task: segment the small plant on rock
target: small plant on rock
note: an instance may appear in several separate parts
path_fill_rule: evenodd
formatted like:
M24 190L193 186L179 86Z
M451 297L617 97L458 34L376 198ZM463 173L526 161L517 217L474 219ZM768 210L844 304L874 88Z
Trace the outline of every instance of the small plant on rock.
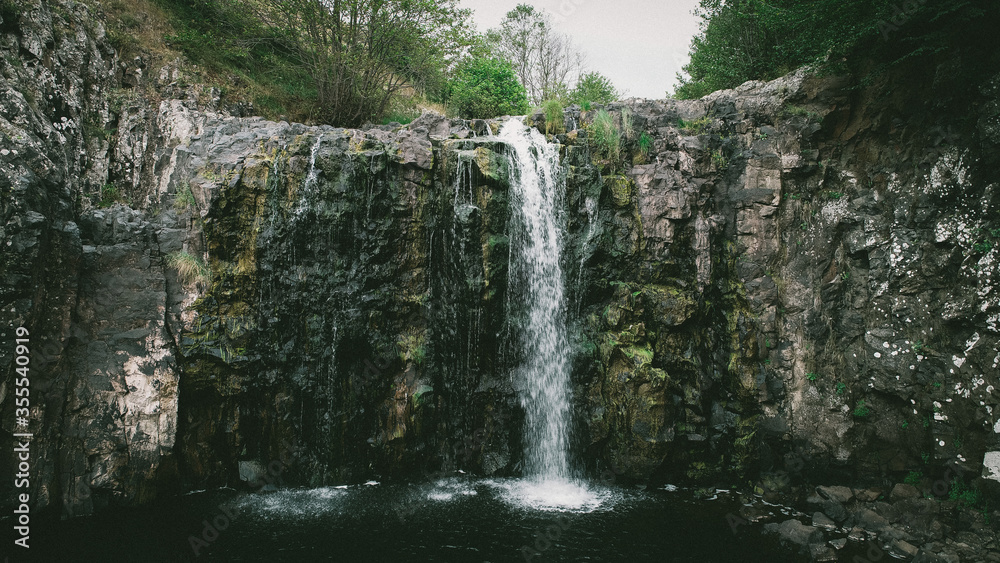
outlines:
M711 118L707 115L699 119L690 121L686 121L683 119L678 119L678 129L685 130L696 135L700 135L705 133L711 124Z
M120 192L114 184L109 183L102 186L100 192L100 199L97 205L100 208L105 208L110 207L116 203L122 203L123 199Z
M206 283L211 277L211 270L201 259L185 251L177 251L167 256L167 261L169 266L177 270L179 279L186 285L196 283Z
M557 99L551 99L544 102L542 107L545 118L545 122L546 134L552 134L559 133L563 128L563 104Z
M866 418L870 415L871 411L866 404L865 400L857 400L856 407L853 412L853 416L856 418Z
M174 200L174 208L179 211L182 211L194 207L196 202L193 192L189 183L184 181L177 191Z

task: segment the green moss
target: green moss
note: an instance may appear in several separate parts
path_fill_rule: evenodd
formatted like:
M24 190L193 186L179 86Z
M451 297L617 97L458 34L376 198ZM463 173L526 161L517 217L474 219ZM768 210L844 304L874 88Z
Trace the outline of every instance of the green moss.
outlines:
M631 206L633 201L635 190L634 182L629 178L625 176L609 176L605 178L605 183L610 193L613 204L617 207L622 208Z
M428 385L421 385L416 388L411 398L413 408L415 408L432 403L434 388Z
M487 244L490 249L494 249L499 246L502 247L507 247L509 244L509 237L501 235L493 235L491 234L488 238Z
M421 365L426 358L425 333L421 332L419 333L409 333L404 335L397 341L397 345L400 351L400 359L404 362L412 362L416 365Z
M712 119L707 115L696 120L688 121L681 119L678 120L678 128L689 133L696 135L700 135L705 133L712 123Z
M652 362L654 355L653 351L647 342L644 346L630 346L622 348L624 354L638 365L648 364Z
M509 166L506 159L499 157L496 152L483 146L475 147L475 162L480 173L485 177L498 182L507 182L509 179Z

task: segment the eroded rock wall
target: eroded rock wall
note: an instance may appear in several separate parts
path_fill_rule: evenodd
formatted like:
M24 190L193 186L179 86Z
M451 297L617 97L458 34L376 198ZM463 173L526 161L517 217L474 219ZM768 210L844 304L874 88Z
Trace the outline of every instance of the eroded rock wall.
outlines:
M4 51L1 112L0 336L22 325L32 329L33 498L38 506L76 516L110 503L141 503L165 492L253 481L276 462L284 484L320 485L377 478L411 478L460 468L488 476L518 473L523 415L511 371L516 362L517 296L507 285L510 244L509 164L494 122L452 120L429 114L410 125L348 130L228 116L204 93L178 89L176 67L137 73L144 61L118 61L95 17L80 4L38 2L15 22L0 23ZM996 393L998 352L996 141L999 78L985 73L973 90L949 99L939 83L901 94L892 86L915 74L905 68L872 86L851 90L848 80L798 73L691 101L626 101L607 108L625 137L623 158L607 158L587 135L597 112L571 108L552 141L561 144L567 182L563 267L567 280L573 353L574 455L582 468L637 479L724 483L776 474L792 456L806 471L802 478L863 482L956 460L975 475L1000 447ZM12 347L0 347L0 423L7 444L14 428ZM938 100L931 108L915 108L919 99Z

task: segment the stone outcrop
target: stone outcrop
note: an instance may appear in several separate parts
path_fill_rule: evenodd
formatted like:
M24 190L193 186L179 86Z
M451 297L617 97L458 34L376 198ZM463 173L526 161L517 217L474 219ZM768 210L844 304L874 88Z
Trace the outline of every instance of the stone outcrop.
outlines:
M23 66L0 60L0 193L0 335L9 340L15 326L32 328L32 416L38 451L31 478L36 506L81 515L109 503L140 503L166 491L239 483L277 461L288 484L319 485L462 469L488 475L516 474L520 465L523 416L511 374L517 296L508 291L510 167L494 121L465 121L427 114L411 124L353 130L234 117L217 108L216 98L175 91L169 68L140 79L109 49L99 22L82 4L39 3L0 33L6 53L20 53ZM606 108L625 134L624 159L605 159L586 133L597 112L570 108L559 136L567 176L565 256L573 355L574 449L581 466L638 481L680 480L705 484L751 481L762 495L793 494L804 482L898 482L910 472L936 480L955 462L963 478L993 495L1000 447L998 254L1000 249L996 159L999 73L960 95L937 83L889 98L893 79L902 84L913 70L901 67L879 84L851 91L847 79L798 73L689 101L626 100ZM834 488L814 502L820 528L856 521L877 528L879 511L855 515ZM12 349L0 346L4 441L14 432ZM803 546L812 546L816 530L782 524ZM897 504L919 500L903 488L891 492ZM912 105L923 98L940 102L930 110Z

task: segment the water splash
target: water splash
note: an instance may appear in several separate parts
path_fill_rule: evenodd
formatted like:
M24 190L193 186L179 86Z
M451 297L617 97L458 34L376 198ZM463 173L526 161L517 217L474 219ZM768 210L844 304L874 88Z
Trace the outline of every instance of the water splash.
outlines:
M295 216L299 218L309 207L309 197L315 189L318 182L318 171L316 167L316 159L322 140L322 135L319 135L311 149L309 167L301 189L301 195L295 210Z
M522 292L516 298L525 308L520 341L522 360L517 374L522 391L521 401L526 413L525 450L525 476L536 481L569 481L571 476L568 455L568 431L570 410L569 365L563 273L560 264L563 246L561 209L565 190L565 180L560 166L557 146L548 144L540 133L526 127L518 120L510 120L502 127L499 138L508 145L511 168L512 225L510 270L512 290Z
M316 184L318 177L318 172L315 165L316 161L316 157L322 140L322 135L318 136L317 137L316 141L311 150L309 167L304 186L304 190L308 191Z

